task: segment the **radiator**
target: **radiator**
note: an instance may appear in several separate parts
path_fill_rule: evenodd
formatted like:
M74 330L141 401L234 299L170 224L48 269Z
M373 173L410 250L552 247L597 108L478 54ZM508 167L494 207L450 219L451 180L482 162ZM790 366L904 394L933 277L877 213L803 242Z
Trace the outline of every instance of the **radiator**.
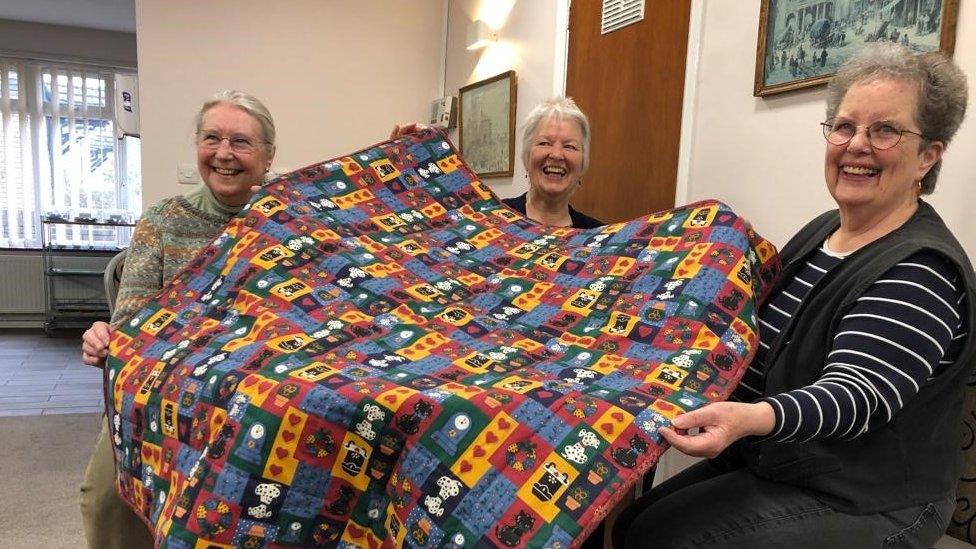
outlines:
M44 314L46 310L44 259L40 253L0 253L0 320L5 315ZM77 300L95 300L104 299L104 287L102 277L55 277L53 281L58 299ZM111 257L103 256L86 256L73 255L51 257L52 265L70 269L102 269Z
M46 310L43 268L43 258L38 254L6 254L0 253L0 315L32 313L43 314Z

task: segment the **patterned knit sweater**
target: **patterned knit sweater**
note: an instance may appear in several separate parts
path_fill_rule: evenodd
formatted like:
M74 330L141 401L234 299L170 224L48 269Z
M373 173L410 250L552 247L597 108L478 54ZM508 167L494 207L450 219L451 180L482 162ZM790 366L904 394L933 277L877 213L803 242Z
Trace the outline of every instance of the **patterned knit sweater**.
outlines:
M126 256L115 309L110 323L115 328L141 308L146 299L152 296L179 273L199 251L214 239L233 216L206 212L194 206L184 196L162 199L146 211L137 224Z

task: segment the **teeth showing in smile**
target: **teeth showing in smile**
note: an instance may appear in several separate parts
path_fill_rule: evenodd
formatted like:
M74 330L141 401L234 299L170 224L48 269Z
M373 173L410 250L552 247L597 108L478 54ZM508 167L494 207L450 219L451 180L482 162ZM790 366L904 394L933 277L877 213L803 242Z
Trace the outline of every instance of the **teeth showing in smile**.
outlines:
M542 170L544 174L549 175L557 175L562 176L566 174L566 169L562 167L552 166L545 166Z
M870 176L879 173L879 170L871 168L866 167L848 166L843 166L842 170L844 173L854 175L868 175Z
M216 167L211 167L215 172L221 175L228 176L232 176L237 174L241 172L242 170L229 169Z

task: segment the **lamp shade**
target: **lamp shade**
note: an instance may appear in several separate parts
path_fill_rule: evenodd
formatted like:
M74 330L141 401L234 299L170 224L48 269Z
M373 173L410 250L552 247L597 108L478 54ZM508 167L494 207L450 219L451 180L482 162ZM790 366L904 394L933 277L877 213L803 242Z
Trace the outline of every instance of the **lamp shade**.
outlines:
M475 50L486 46L496 39L496 35L491 30L485 22L479 19L470 23L467 28L467 38L466 42L468 50Z

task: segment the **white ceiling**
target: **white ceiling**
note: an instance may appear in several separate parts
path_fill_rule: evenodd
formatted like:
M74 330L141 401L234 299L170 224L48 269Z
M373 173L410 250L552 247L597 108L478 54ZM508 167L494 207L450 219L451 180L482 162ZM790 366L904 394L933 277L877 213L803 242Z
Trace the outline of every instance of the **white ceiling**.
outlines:
M0 19L5 19L90 28L135 33L135 0L2 0L0 4Z

